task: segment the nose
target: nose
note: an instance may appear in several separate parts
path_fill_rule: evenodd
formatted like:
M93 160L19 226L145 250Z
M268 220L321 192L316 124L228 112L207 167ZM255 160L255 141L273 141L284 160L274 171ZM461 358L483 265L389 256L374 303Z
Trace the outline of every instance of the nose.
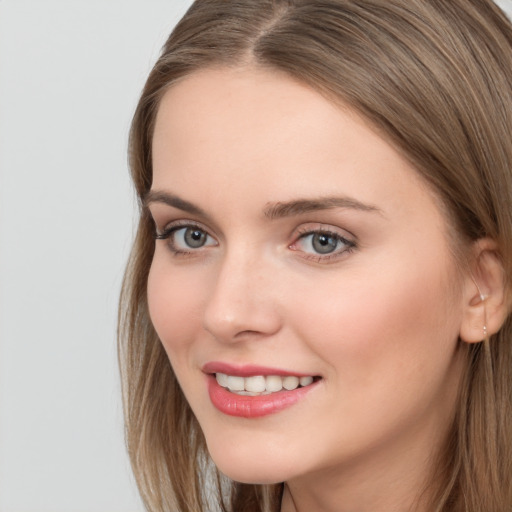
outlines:
M203 324L205 329L219 341L224 342L235 342L243 340L256 339L268 337L278 332L281 327L280 309L278 305L278 292L271 265L265 263L262 258L247 256L246 251L240 251L225 257L220 265L220 269L214 280L208 300L205 306Z

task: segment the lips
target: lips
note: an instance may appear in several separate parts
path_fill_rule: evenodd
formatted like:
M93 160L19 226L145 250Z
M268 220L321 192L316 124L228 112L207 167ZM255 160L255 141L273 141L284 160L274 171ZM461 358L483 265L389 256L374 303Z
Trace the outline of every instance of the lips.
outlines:
M300 401L315 387L320 378L312 375L296 374L286 371L269 368L252 366L234 366L223 363L209 363L203 367L203 371L208 374L208 392L213 405L221 412L228 415L249 418L256 418L276 413Z

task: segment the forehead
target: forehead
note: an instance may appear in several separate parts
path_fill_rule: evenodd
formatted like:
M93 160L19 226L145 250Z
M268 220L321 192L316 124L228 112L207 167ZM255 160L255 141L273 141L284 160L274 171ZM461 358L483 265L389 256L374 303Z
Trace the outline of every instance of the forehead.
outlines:
M395 149L376 133L353 111L329 101L319 93L281 73L259 68L215 68L194 73L170 88L162 99L157 116L153 142L153 189L170 190L202 202L217 198L220 205L227 208L226 199L233 207L242 201L245 205L275 201L284 201L298 197L348 195L364 202L382 205L384 212L388 207L401 210L417 207L408 197L431 195L413 168Z

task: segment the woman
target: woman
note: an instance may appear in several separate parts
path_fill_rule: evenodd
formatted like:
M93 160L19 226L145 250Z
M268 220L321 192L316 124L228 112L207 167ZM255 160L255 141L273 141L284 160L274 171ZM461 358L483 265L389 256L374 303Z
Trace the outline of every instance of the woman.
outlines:
M132 124L130 165L141 208L139 227L123 288L120 315L120 361L122 366L128 446L135 474L148 510L211 511L511 511L511 349L510 282L512 259L512 26L491 0L238 0L197 0L174 30L148 79Z

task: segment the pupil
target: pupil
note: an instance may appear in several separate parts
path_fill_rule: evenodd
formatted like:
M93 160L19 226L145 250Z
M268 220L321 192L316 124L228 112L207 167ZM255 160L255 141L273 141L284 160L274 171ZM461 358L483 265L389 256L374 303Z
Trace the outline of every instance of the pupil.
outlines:
M206 238L205 233L200 230L196 229L187 229L185 233L185 240L188 245L193 248L197 248L203 246L205 242Z
M314 248L316 252L323 254L332 252L336 249L337 243L337 239L327 234L316 234L313 238L312 243Z

